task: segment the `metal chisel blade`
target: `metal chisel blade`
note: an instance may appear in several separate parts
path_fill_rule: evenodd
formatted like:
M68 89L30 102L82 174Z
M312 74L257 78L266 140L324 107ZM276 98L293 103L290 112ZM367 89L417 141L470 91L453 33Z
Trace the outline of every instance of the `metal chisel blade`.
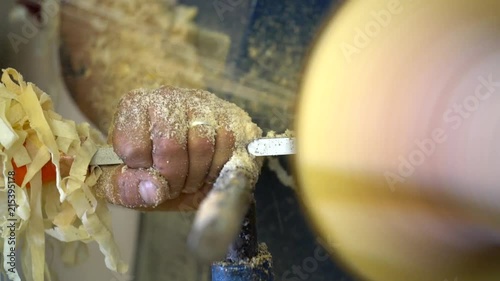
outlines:
M249 153L255 156L274 156L295 154L295 138L283 137L279 137L277 138L261 138L253 141L249 144L247 148Z
M115 153L112 146L104 146L99 148L98 149L96 153L95 153L90 162L90 165L113 165L122 164L123 160Z
M278 138L263 138L257 139L253 141L249 144L247 148L249 153L255 156L268 156L289 155L295 153L295 138L280 137ZM90 165L112 165L123 164L123 160L115 153L112 146L101 146L94 155L90 162Z

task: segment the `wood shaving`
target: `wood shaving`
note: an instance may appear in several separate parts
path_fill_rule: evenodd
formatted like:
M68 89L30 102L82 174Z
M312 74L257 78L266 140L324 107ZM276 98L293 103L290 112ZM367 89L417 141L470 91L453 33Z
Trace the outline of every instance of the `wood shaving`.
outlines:
M93 188L101 172L97 167L89 167L90 160L103 140L98 137L98 133L85 123L77 124L70 120L66 120L53 111L52 101L48 95L30 83L26 83L18 72L13 69L7 69L2 72L0 87L0 154L2 173L0 185L0 199L4 208L0 208L1 246L4 261L12 260L5 255L14 251L8 237L14 237L18 244L24 246L18 257L18 264L23 266L24 280L43 281L45 276L50 276L45 259L45 235L49 235L60 241L67 242L85 242L96 241L105 257L106 266L110 269L119 272L127 272L127 266L121 259L118 248L114 240L106 201L96 197ZM42 168L50 162L55 167L56 175L54 181L43 181ZM17 166L26 166L26 174L21 184L16 184L12 179L16 171L13 167L12 160ZM61 173L60 159L68 156L74 158L69 171L69 175L63 177ZM20 275L5 262L3 268L10 280L20 280ZM7 198L12 198L15 207L6 208ZM14 230L6 227L13 222L15 226ZM10 197L15 189L15 198ZM65 256L64 260L72 260Z
M133 89L141 87L152 89L165 85L179 86L193 88L204 88L203 72L197 53L197 49L193 43L196 37L197 27L192 23L197 12L196 8L177 5L176 1L145 0L141 1L87 0L78 0L62 4L62 59L65 66L64 74L67 83L78 104L90 119L103 131L107 131L117 104L121 96ZM79 42L73 42L68 39L80 30L85 30L84 38ZM77 88L85 87L80 93Z

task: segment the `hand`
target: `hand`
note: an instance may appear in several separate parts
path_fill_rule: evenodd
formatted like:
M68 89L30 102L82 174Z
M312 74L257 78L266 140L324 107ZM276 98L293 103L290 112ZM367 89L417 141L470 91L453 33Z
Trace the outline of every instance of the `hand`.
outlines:
M155 90L134 90L125 95L119 103L109 135L109 139L118 155L124 160L125 165L103 169L104 173L100 180L100 191L112 203L132 208L156 208L166 210L192 209L197 207L217 179L221 170L235 152L239 151L247 156L246 145L252 140L261 136L261 130L254 124L246 113L235 105L218 98L214 95L205 91L165 87ZM249 171L249 177L256 178L260 167L256 160L250 157L250 164L243 168Z

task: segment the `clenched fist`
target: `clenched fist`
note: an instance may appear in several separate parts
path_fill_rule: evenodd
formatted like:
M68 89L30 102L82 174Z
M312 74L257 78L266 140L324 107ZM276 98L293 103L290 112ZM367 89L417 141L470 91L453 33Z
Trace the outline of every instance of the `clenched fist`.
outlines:
M178 209L181 204L192 207L197 207L207 192L212 188L225 164L232 158L233 167L244 171L253 185L260 169L260 163L246 152L246 146L250 141L261 136L262 132L251 120L248 114L234 104L221 100L211 93L201 90L193 90L168 87L152 90L139 89L130 92L122 98L115 113L114 120L109 132L109 141L113 146L115 151L123 160L125 165L103 168L105 171L100 180L100 192L112 203L132 208L141 208Z

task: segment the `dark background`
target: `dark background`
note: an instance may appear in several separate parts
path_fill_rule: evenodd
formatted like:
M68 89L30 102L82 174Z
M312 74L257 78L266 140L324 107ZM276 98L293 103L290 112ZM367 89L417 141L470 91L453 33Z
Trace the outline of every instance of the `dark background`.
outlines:
M226 64L230 78L245 84L249 80L262 84L268 83L287 94L288 100L284 100L283 104L295 104L303 63L323 20L339 5L339 1L329 0L280 0L261 0L257 1L241 0L219 0L215 1L181 0L182 4L199 6L197 22L202 27L222 32L231 36L231 46ZM315 250L325 255L325 251L318 242L318 238L313 232L305 217L294 190L281 184L274 173L265 165L256 188L258 240L266 243L273 257L275 280L282 281L297 281L301 280L318 281L346 281L353 280L330 259L324 261L316 260L317 268L308 272L304 267L311 268ZM273 130L281 132L288 128L293 128L293 107L263 103L253 104L232 94L209 89L217 94L234 102L248 111L252 117L264 131ZM158 224L163 220L159 214L143 214L140 242L151 238L151 233L159 233ZM148 265L140 262L136 268L137 278L144 276L141 272L150 274L153 270L159 273L154 276L161 276L161 271L157 263ZM139 248L149 254L160 251L157 243L150 246L140 244ZM293 273L293 266L299 267L304 274ZM283 157L280 161L287 167L288 159ZM168 280L175 277L162 275ZM161 257L162 253L153 256Z

